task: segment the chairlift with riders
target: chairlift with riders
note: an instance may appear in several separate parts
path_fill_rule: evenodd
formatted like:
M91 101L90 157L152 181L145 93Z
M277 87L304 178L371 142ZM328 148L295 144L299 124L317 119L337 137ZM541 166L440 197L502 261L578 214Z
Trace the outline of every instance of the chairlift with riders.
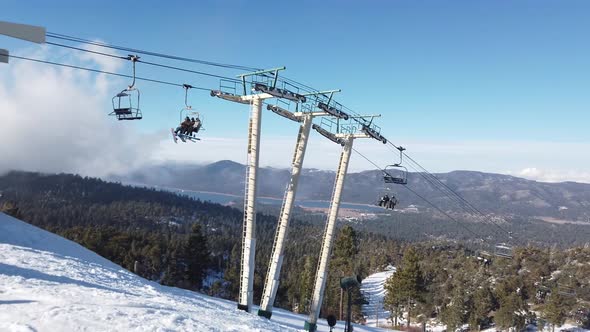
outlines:
M175 129L171 128L171 132L175 143L179 139L185 143L187 139L193 142L200 140L201 139L195 136L200 130L204 130L202 127L202 118L199 112L195 111L192 106L188 105L187 98L189 89L194 88L188 84L182 84L185 91L184 107L180 111L180 126Z
M396 184L405 185L408 183L407 176L407 168L401 165L402 161L404 148L400 146L396 148L400 151L400 160L398 163L391 165L387 165L383 171L383 176L384 188L378 200L377 205L385 208L393 210L398 203L398 201L393 192L387 185Z
M129 55L127 59L131 61L133 65L133 81L128 87L117 94L112 99L113 111L108 115L114 115L119 120L138 120L142 119L142 114L140 108L140 90L135 86L136 78L136 63L140 57L136 55Z

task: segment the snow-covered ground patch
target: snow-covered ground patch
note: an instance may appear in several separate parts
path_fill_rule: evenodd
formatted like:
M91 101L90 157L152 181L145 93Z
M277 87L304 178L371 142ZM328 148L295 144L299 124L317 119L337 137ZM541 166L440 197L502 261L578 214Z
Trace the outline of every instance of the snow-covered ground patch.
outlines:
M301 330L307 316L276 309L271 321L236 309L237 303L177 288L163 286L141 278L75 243L0 213L0 331L290 331ZM318 324L318 331L329 331L326 321L321 318ZM362 326L355 326L355 332L378 330ZM344 326L340 323L336 331L342 331Z
M365 298L369 303L362 306L362 311L365 317L367 326L377 327L377 324L384 327L387 326L391 326L390 321L389 323L390 312L384 309L383 301L386 293L384 287L386 280L397 270L392 266L388 266L384 271L373 274L363 280L361 284L361 291Z

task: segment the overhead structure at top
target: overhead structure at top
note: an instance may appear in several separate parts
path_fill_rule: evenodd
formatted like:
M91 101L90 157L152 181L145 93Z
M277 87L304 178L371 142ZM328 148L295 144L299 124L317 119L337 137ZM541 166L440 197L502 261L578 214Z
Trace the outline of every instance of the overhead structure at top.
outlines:
M298 89L293 85L278 80L279 72L287 68L285 66L271 69L262 70L244 74L238 75L236 79L221 79L219 90L211 90L211 96L215 96L225 100L247 104L251 103L249 99L245 100L243 97L248 95L265 94L269 97L289 100L297 103L306 101L306 97L298 93Z
M15 38L36 43L41 44L46 43L46 30L44 27L21 24L2 21L0 21L0 35L4 35Z
M45 43L46 39L46 30L44 27L21 24L2 21L0 21L0 35L3 35L18 39L32 42L36 43L41 44ZM9 50L0 48L0 63L9 63Z

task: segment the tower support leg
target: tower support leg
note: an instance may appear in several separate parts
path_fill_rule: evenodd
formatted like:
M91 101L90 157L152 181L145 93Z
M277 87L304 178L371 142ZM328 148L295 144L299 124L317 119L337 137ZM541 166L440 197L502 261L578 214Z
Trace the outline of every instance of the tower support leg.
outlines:
M257 98L253 98L249 124L248 149L248 164L246 170L246 185L244 201L244 214L242 238L242 247L238 309L244 310L249 312L252 307L253 301L253 290L255 263L255 258L256 240L255 236L256 224L256 202L257 172L259 164L260 133L261 121L262 99Z
M312 116L309 114L304 117L304 121L300 127L293 158L291 179L286 189L285 195L274 240L273 247L265 282L261 306L258 312L259 315L270 319L279 283L280 275L284 254L283 254L285 243L287 236L290 217L294 203L299 179L301 171L312 122Z
M304 329L312 332L317 330L317 321L319 317L322 302L326 285L327 275L330 257L339 207L341 200L341 196L348 167L354 138L351 136L346 139L345 145L341 154L338 170L336 174L336 178L330 207L322 244L314 288L309 319L305 322Z

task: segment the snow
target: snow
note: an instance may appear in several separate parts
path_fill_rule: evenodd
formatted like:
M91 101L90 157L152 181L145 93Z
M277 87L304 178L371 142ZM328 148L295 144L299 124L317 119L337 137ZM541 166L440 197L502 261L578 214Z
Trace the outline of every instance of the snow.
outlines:
M166 287L139 277L115 264L75 243L0 213L0 331L202 331L290 331L301 330L308 315L301 315L277 309L270 320L238 310L235 302L211 297L198 293L171 287ZM377 331L381 329L355 325L356 332ZM329 331L326 321L320 318L317 331ZM336 331L343 331L343 325L340 321Z
M380 326L388 326L392 325L388 321L390 316L390 312L384 309L383 302L386 293L384 286L387 279L396 271L395 267L390 265L384 271L373 274L364 279L361 284L361 291L370 304L363 305L362 310L365 317L367 326L372 326L376 327L378 322Z

